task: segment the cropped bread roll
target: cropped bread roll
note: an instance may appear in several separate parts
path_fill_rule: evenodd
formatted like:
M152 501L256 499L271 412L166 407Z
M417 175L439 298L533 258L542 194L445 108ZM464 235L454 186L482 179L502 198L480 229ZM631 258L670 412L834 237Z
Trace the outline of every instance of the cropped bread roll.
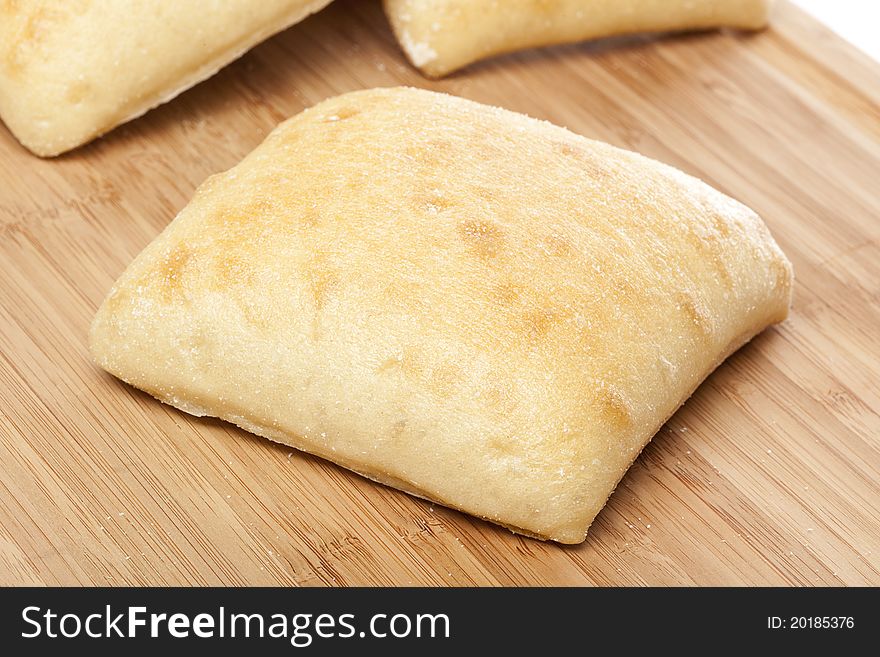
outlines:
M792 269L757 214L696 179L663 164L522 115L446 95L406 88L358 91L330 99L286 121L235 168L206 180L184 211L130 264L100 308L91 329L91 349L100 367L184 412L220 417L261 436L329 459L372 479L536 537L574 544L584 540L587 529L641 449L711 371L752 336L788 315Z
M693 30L726 27L750 30L766 27L771 0L384 0L385 9L400 43L412 63L428 76L440 77L483 58L522 49L632 33Z
M330 0L114 0L0 0L0 117L21 143L40 156L53 156L79 146L162 103L208 77L258 43L329 4Z

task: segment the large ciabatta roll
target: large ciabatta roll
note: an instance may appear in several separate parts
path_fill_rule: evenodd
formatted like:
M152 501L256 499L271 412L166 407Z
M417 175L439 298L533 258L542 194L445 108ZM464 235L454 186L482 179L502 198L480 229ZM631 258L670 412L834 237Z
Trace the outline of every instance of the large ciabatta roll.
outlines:
M373 479L493 521L523 533L569 543L579 543L625 471L657 430L721 361L766 326L787 317L793 277L789 264L757 214L696 179L662 164L521 115L432 92L399 88L350 93L324 102L286 121L234 169L206 180L188 206L122 275L97 313L91 332L91 348L100 366L161 400L193 414L219 416L262 436L324 457Z
M76 147L170 99L209 76L263 40L329 4L330 0L103 0L0 0L0 117L22 144L40 156L53 156Z
M632 33L693 30L726 27L753 30L766 26L770 0L385 0L385 9L400 43L412 63L428 76L439 77L481 59L516 50Z

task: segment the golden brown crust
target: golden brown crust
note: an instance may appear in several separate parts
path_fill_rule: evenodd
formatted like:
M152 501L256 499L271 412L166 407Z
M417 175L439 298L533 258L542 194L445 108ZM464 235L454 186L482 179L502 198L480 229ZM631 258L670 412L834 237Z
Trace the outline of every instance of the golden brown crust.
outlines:
M440 77L478 60L516 50L631 33L692 30L725 27L744 29L759 29L766 26L771 0L505 0L502 9L496 0L384 0L385 9L398 40L412 63L429 77Z
M215 2L163 0L152 2L121 0L0 0L0 117L23 144L38 155L53 156L80 145L166 101L209 76L259 42L325 6L331 0L231 0L218 9Z
M792 270L759 218L751 210L673 168L517 114L440 94L400 88L354 92L323 102L284 123L238 166L205 182L191 203L121 276L95 318L90 341L97 363L120 378L190 412L220 416L261 435L315 453L376 479L532 535L569 543L579 542L623 474L653 434L729 351L788 313Z

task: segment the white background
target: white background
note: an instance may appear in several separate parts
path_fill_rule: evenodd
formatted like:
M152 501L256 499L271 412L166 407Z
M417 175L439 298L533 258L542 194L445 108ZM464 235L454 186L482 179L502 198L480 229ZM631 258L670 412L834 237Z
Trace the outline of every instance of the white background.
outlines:
M875 59L880 61L880 1L876 0L794 0L795 3L819 19L829 27Z

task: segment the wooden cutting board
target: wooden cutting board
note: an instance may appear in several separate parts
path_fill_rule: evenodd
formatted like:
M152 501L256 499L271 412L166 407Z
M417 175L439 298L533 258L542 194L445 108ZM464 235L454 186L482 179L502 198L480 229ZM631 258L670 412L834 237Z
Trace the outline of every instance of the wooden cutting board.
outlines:
M656 40L642 37L554 48L500 58L433 83L408 66L392 37L377 1L342 1L257 48L209 81L86 148L48 162L29 155L0 127L0 584L365 584L493 585L558 584L880 585L880 68L787 3L777 6L772 29L758 35L709 33ZM226 423L189 417L107 376L91 364L86 345L87 327L99 302L128 263L187 202L197 185L210 174L230 167L259 143L277 122L324 98L358 88L401 84L437 89L530 114L678 166L750 205L762 215L796 268L795 302L791 320L762 334L717 370L656 437L623 480L582 546L544 544L370 482L337 467L253 436Z

